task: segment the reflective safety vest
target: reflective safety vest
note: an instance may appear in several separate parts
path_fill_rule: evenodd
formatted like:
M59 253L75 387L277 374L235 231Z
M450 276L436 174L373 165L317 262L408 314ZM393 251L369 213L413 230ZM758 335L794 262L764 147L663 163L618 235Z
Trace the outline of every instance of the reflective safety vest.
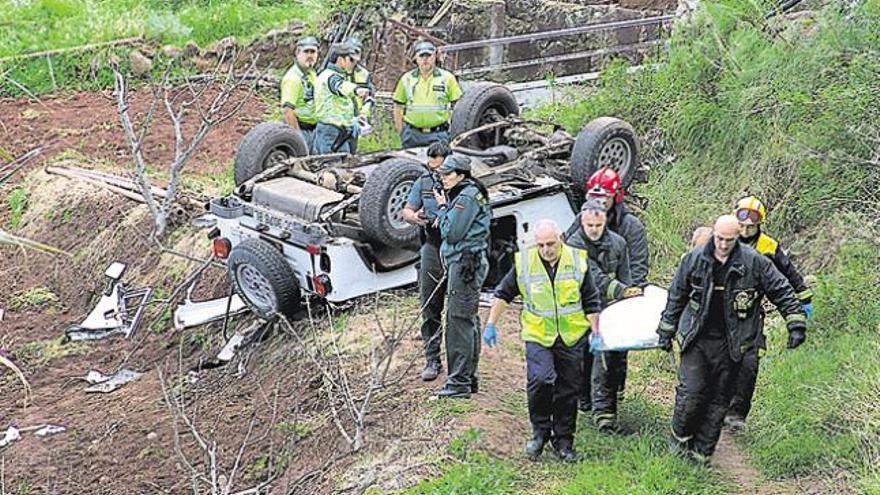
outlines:
M318 122L342 128L351 128L353 119L357 115L355 91L357 87L350 79L348 75L334 65L330 65L318 76L315 91L315 111ZM342 78L342 82L338 86L338 91L341 95L334 93L330 88L330 80L335 76Z
M359 87L360 87L372 90L372 85L370 81L370 74L368 70L361 65L357 65L351 77L353 82ZM360 114L368 119L371 115L372 105L364 108L364 100L358 97L355 97L356 108Z
M566 346L572 346L590 329L590 323L583 311L580 288L588 267L586 251L563 246L557 266L554 281L550 280L536 247L528 249L525 254L521 251L515 254L515 265L517 272L517 281L523 300L523 308L521 314L522 340L534 342L546 347L551 347L559 335Z
M449 122L451 104L459 99L462 95L462 91L454 75L446 70L435 68L431 78L426 79L421 77L418 69L405 73L398 82L392 98L395 102L404 106L404 121L414 127L423 129L436 127Z
M297 120L302 123L314 125L317 121L315 114L315 107L314 96L317 77L316 72L311 68L305 73L299 65L295 63L287 72L284 76L281 82L281 100L282 106L292 108L296 111Z

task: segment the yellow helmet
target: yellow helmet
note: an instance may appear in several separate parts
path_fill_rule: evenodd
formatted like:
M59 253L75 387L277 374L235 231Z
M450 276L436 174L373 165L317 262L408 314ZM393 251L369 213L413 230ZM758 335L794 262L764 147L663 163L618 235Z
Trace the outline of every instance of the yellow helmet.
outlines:
M735 216L740 223L757 225L763 223L766 213L765 207L761 201L754 196L747 196L738 200L735 206Z

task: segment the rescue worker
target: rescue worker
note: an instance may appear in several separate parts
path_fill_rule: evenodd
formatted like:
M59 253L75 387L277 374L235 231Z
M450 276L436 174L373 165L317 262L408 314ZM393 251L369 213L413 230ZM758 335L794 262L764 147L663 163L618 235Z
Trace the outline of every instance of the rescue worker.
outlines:
M362 60L363 45L361 41L358 37L352 36L347 39L347 43L354 49L355 68L352 74L352 81L359 87L366 88L369 92L370 105L365 105L365 99L360 97L356 98L356 104L358 112L368 123L372 113L372 102L375 95L375 86L373 85L372 78L370 73L361 62Z
M639 287L632 287L626 241L620 236L606 228L607 216L605 204L599 199L587 200L580 211L581 229L565 240L567 245L587 251L590 268L596 267L592 273L605 304L623 298L637 296L643 292ZM589 346L584 347L584 384L579 401L579 409L583 412L592 412L597 425L601 431L610 432L617 430L617 397L619 375L609 371L619 369L624 353L617 351L605 351L595 360Z
M313 140L316 123L314 96L317 77L315 66L317 62L319 43L315 37L310 36L299 39L296 44L295 53L296 61L283 77L280 85L283 119L285 123L301 133L310 147Z
M448 368L446 383L438 393L439 397L469 398L471 394L478 392L478 364L480 349L479 326L479 291L488 273L487 249L491 216L488 192L484 186L472 177L470 159L463 155L452 154L446 157L438 170L444 191L434 191L435 200L438 204L437 221L441 235L440 253L445 264L447 275L446 351Z
M344 151L352 154L356 152L356 145L360 126L363 122L363 117L358 115L355 100L362 97L367 102L372 103L368 89L359 87L351 80L355 65L355 49L348 44L340 43L332 46L330 63L317 79L315 89L315 109L317 121L312 149L312 154L323 154Z
M454 75L450 72L436 66L437 52L436 47L428 41L419 41L414 48L417 68L404 74L397 83L393 96L394 101L393 118L395 129L400 136L402 148L425 146L437 141L449 141L449 123L454 102L461 98L462 91Z
M759 253L769 258L782 275L786 278L794 290L808 319L812 316L812 292L801 275L776 240L762 232L761 225L765 221L766 209L760 200L752 195L741 199L736 203L734 212L739 223L739 240L753 248ZM735 432L742 430L751 407L752 398L755 390L760 358L766 347L763 325L759 328L757 347L743 356L743 361L736 383L735 393L730 404L730 408L724 423Z
M540 456L547 442L551 441L557 456L567 462L578 460L573 444L577 415L577 399L584 379L582 370L584 351L587 345L587 332L596 326L597 315L601 308L601 298L589 269L586 251L562 244L561 230L553 220L541 220L535 228L535 246L516 252L514 265L498 285L483 334L484 343L491 348L497 344L497 322L501 314L516 296L522 296L523 303L520 319L526 354L528 407L533 436L526 442L525 453L533 461Z
M622 237L626 240L630 267L631 282L633 286L644 288L647 284L649 260L648 244L645 228L641 221L623 205L624 191L619 174L609 167L602 167L589 178L586 185L587 198L598 198L604 202L607 212L607 228ZM608 371L614 376L614 382L619 384L618 392L619 396L618 401L622 400L624 391L627 371L627 353L623 353L620 359L615 362L615 368ZM566 239L581 228L579 217L566 232Z
M442 369L440 353L441 335L441 320L446 290L446 281L440 254L441 236L437 222L438 204L434 196L434 191L442 190L443 186L437 170L451 151L445 142L436 142L428 147L426 170L414 183L409 193L407 201L402 213L404 220L411 224L420 226L420 260L418 271L420 306L422 310L421 334L425 353L426 363L421 375L423 381L434 381Z
M735 215L723 215L715 222L712 239L703 246L688 253L679 266L668 292L668 299L657 330L661 349L671 352L673 336L678 341L681 354L670 444L672 451L706 463L714 452L733 391L734 383L744 356L754 348L762 325L761 302L765 294L784 316L789 332L788 347L793 350L805 341L806 317L789 283L767 258L738 240L739 228Z

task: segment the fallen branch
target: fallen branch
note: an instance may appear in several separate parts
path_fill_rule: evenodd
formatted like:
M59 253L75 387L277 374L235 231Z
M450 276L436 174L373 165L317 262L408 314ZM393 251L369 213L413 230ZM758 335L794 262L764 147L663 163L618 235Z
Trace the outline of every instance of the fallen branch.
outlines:
M137 37L127 38L109 41L82 45L74 47L54 49L4 57L0 59L0 63L39 57L58 55L59 54L93 50L93 49L107 47L131 45L143 43L144 39L141 35Z
M31 388L22 371L18 366L0 352L0 364L10 369L17 377L24 387L24 406L27 407L30 395L31 395Z

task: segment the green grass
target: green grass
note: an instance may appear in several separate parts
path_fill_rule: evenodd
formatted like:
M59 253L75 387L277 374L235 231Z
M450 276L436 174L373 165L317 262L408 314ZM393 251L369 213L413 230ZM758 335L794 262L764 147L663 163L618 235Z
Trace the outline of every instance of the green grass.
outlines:
M21 225L23 216L28 206L28 190L23 187L17 187L12 189L6 199L7 207L10 212L8 222L11 229L16 229Z
M20 291L12 295L7 299L6 304L10 311L20 311L35 308L50 308L57 307L60 303L59 296L46 287L39 286Z
M331 3L320 0L170 0L32 0L26 1L0 0L0 58L50 50L69 48L142 35L152 47L168 45L182 46L191 40L203 48L230 35L244 43L272 29L280 28L295 20L305 21L309 30L317 30L317 21L329 15ZM17 97L56 91L60 89L98 90L113 86L113 74L107 63L112 54L120 60L120 70L127 71L130 46L57 54L48 59L44 57L19 59L0 63L0 74L6 75L0 82L0 94ZM159 76L168 60L158 53L154 61L154 73ZM188 69L178 68L180 74Z

